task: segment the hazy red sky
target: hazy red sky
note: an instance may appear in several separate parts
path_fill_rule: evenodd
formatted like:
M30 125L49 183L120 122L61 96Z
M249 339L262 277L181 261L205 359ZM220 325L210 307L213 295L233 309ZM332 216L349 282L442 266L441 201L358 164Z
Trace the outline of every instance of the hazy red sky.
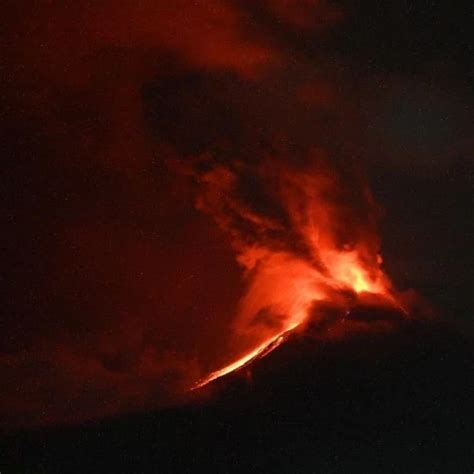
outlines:
M5 243L2 256L6 284L0 365L3 387L1 417L8 424L77 420L167 403L181 387L221 361L243 282L229 243L209 217L195 211L195 183L166 163L208 155L218 162L257 162L270 153L300 165L312 148L330 158L335 168L349 175L368 167L371 182L388 213L388 265L403 284L435 288L462 267L454 252L433 260L436 250L422 243L433 235L438 247L467 245L464 234L451 230L464 221L469 169L465 156L472 147L472 95L462 57L453 55L448 42L439 48L417 30L421 21L412 15L406 24L403 9L395 6L385 29L393 35L404 27L394 41L363 7L320 0L217 1L109 1L18 2L3 8L1 42L2 65L1 104L2 143L7 165L2 213ZM464 278L459 278L456 293L465 293ZM439 300L448 305L453 298L450 292ZM448 22L439 36L450 37ZM375 20L384 15L373 4ZM461 29L457 41L468 41ZM444 15L440 7L431 14Z

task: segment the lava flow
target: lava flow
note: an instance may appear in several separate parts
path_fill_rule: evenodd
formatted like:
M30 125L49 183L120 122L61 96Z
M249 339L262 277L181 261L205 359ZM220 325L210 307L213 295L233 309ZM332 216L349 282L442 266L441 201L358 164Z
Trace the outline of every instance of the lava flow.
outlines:
M240 369L246 366L256 359L264 357L283 343L291 332L296 326L295 327L291 327L285 332L265 341L259 346L231 364L213 372L195 384L191 389L194 390L203 386L214 380L232 372Z
M289 335L309 320L317 317L313 309L317 303L338 304L345 311L354 305L363 294L373 294L387 307L401 307L389 280L382 270L374 215L375 207L366 189L357 192L325 163L314 159L310 167L292 169L275 161L253 168L238 164L232 168L217 166L198 176L201 189L196 207L212 216L220 227L230 238L239 263L244 268L249 287L240 302L233 330L233 342L241 354L227 365L206 375L194 385L193 389L199 388L264 356L280 345ZM258 186L250 196L244 192L250 177Z

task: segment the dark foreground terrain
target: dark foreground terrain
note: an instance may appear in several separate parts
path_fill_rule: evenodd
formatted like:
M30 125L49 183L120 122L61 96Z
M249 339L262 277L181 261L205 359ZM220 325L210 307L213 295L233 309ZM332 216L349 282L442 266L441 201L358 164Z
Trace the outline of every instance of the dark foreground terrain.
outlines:
M434 473L461 474L474 472L474 436L473 415L474 353L472 333L443 323L404 323L388 333L367 333L337 342L323 342L300 336L289 340L271 354L253 364L251 374L245 369L204 389L207 395L186 406L72 427L51 427L28 432L10 434L1 441L0 470L2 474L17 473L128 473L178 473L182 472L235 473L396 473L401 474Z

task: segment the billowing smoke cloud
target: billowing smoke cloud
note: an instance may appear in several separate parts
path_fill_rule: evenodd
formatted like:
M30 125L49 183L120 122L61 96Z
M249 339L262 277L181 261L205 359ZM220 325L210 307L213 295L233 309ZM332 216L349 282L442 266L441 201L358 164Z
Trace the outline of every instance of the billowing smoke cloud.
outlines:
M338 309L340 323L356 304L366 301L367 294L378 306L409 315L381 268L380 245L375 223L376 209L370 194L354 175L341 175L320 150L311 150L300 163L291 165L288 158L265 157L257 165L235 161L227 166L208 162L204 156L187 163L199 184L197 208L210 215L229 238L247 282L247 288L240 302L232 330L229 353L236 353L228 366L199 381L200 386L248 362L250 358L281 342L290 332L307 324L317 325L328 316L325 312L318 312L317 307L331 306Z

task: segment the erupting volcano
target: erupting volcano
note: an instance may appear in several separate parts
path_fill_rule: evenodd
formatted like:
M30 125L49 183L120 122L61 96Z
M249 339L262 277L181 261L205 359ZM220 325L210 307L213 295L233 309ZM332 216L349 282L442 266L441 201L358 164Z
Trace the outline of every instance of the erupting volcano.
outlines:
M392 308L405 312L389 279L383 272L376 226L377 209L366 186L353 175L342 178L319 153L313 151L302 166L293 167L274 159L268 159L260 166L254 167L238 163L231 167L216 165L204 172L195 174L200 186L197 208L212 216L231 241L238 263L243 267L248 286L240 302L234 325L233 344L238 355L227 365L206 375L194 385L193 389L199 388L266 355L280 345L292 332L300 330L310 321L312 325L326 318L325 310L317 310L328 305L338 308L340 320L357 305L372 299L380 307ZM251 198L246 190L253 185Z
M472 330L472 272L466 258L472 248L472 164L474 111L472 17L462 2L314 0L66 0L60 1L14 0L2 7L0 97L0 134L4 175L0 195L2 298L0 324L0 473L163 473L380 474L463 473L472 471L474 342Z

